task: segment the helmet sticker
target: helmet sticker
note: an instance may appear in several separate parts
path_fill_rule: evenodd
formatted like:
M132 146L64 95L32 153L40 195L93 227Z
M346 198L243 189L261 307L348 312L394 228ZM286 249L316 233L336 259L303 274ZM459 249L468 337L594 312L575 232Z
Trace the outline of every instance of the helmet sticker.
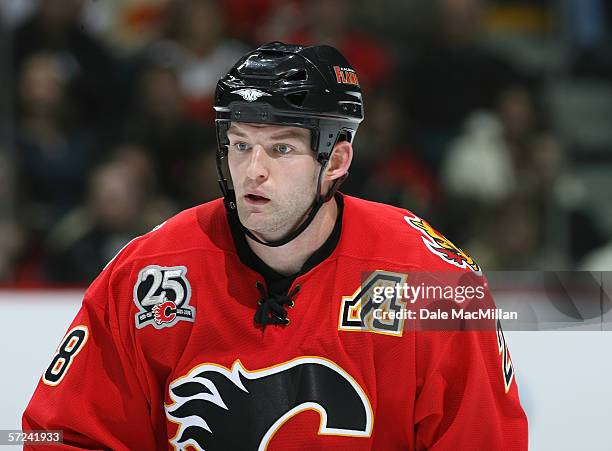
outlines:
M231 92L234 94L240 95L245 101L252 102L263 96L271 96L271 94L255 89L240 89Z
M351 84L356 86L360 86L356 72L353 69L345 67L335 66L333 67L336 77L337 83L342 84Z

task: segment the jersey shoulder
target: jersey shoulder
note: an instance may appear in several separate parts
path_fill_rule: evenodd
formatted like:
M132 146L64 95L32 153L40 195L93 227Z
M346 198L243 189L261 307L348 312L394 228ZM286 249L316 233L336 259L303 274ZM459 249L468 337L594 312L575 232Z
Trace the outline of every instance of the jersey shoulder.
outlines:
M129 276L135 266L141 267L148 264L156 264L161 261L172 261L195 252L202 256L221 253L233 250L233 244L222 201L218 199L183 211L163 222L144 235L136 237L120 250L115 256L104 268L100 274L89 287L88 291L93 291L97 287L101 288L107 284L113 276L124 275Z
M212 251L227 250L231 242L231 238L225 217L225 212L222 201L218 199L207 203L185 210L170 218L147 233L131 241L119 254L117 258L124 262L133 259L157 255L187 252L191 250Z
M431 226L427 221L408 210L390 205L369 201L345 195L345 205L343 221L343 241L346 251L355 256L378 259L427 271L434 270L443 271L466 270L481 274L481 268L472 257Z
M85 297L96 303L106 304L105 298L109 291L125 290L134 283L141 269L150 266L180 267L209 258L216 258L222 253L233 252L233 243L227 222L223 202L218 199L183 211L165 221L146 234L136 237L123 247L104 268L88 288Z

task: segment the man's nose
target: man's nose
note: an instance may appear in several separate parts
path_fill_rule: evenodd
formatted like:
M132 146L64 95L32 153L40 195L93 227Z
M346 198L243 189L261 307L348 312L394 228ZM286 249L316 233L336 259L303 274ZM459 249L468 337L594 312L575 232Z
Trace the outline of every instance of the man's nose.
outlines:
M268 156L265 150L262 145L256 144L251 152L250 159L247 171L247 175L250 179L257 180L265 180L268 176L268 169L267 164Z

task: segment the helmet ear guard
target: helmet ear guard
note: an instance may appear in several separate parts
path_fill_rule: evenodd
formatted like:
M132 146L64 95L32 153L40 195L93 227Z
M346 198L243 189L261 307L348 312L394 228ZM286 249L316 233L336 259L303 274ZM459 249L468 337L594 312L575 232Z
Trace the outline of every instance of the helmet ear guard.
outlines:
M225 77L218 82L215 96L216 126L218 145L216 164L218 179L228 213L234 215L246 235L257 242L272 247L281 246L296 238L312 221L323 204L331 199L348 173L335 180L327 193L321 193L323 175L335 145L342 140L352 142L363 116L362 98L356 74L344 57L335 48L328 46L305 47L274 42L263 46L241 58ZM306 128L311 131L311 146L321 167L318 179L317 195L306 218L298 228L282 239L274 242L263 242L239 222L235 194L230 179L224 175L224 167L227 163L229 140L227 134L232 122L258 123Z

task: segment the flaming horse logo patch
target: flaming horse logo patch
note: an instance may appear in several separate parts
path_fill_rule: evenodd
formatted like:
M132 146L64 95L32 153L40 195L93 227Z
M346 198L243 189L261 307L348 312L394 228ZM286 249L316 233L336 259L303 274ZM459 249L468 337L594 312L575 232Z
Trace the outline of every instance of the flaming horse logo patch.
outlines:
M423 234L422 240L431 252L443 259L443 260L460 268L470 269L478 275L482 274L480 266L466 253L432 228L428 222L416 216L411 217L404 216L405 221L411 226L419 231Z

